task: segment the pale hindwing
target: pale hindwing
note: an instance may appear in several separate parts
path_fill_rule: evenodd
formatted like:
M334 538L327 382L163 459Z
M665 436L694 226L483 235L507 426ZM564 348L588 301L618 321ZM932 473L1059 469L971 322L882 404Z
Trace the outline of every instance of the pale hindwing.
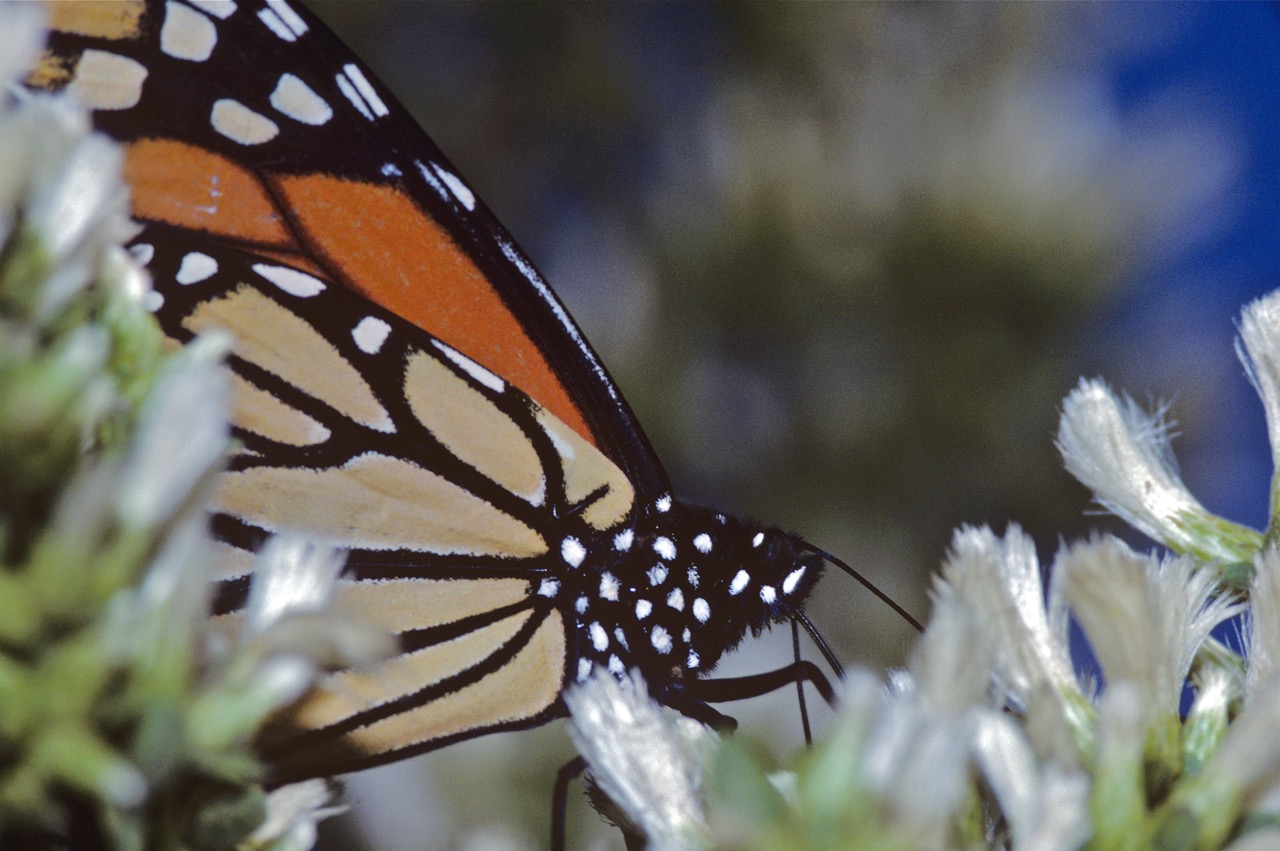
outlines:
M235 353L251 363L259 365L354 421L379 431L390 432L394 430L390 417L358 370L328 341L304 319L250 286L242 285L228 294L209 299L199 304L183 322L186 328L196 333L212 328L230 329L236 336Z
M232 378L234 419L238 426L276 442L293 446L305 446L319 444L329 439L331 431L317 421L281 401L275 396L233 373Z
M349 730L331 744L278 755L275 762L283 777L313 776L350 769L354 754L376 761L378 756L472 735L493 728L526 726L544 717L556 702L563 684L564 661L567 650L564 623L559 613L552 610L513 657L499 667L485 670L478 680ZM295 717L304 727L321 731L369 708L409 696L438 680L474 665L484 666L534 613L525 611L448 643L399 657L367 673L341 672L330 677L303 704Z
M360 618L377 625L394 634L408 630L434 627L520 603L528 598L528 581L524 579L457 579L437 580L413 578L357 581L342 580L334 607L341 614Z
M634 504L634 489L624 473L607 457L548 411L540 408L536 411L538 421L550 438L560 457L564 471L567 502L572 505L580 504L590 496L603 490L603 495L583 511L583 520L598 529L605 530L620 524L628 515Z
M410 356L404 376L405 396L414 414L452 453L516 495L535 505L542 504L545 498L546 479L536 450L520 427L484 395L434 357L421 351Z
M368 452L337 468L315 469L276 467L257 467L222 475L212 504L217 511L246 520L269 532L300 531L320 541L348 549L375 550L407 550L427 553L481 555L528 558L547 552L546 544L536 531L442 476L400 459Z

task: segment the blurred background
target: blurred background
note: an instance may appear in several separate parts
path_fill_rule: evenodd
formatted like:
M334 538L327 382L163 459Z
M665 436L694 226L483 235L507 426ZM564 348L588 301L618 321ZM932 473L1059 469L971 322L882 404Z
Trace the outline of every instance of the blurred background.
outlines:
M1265 523L1270 468L1261 411L1230 348L1239 307L1280 284L1280 12L1267 5L660 4L309 2L409 108L530 255L567 304L632 404L683 496L788 528L852 563L919 618L927 617L929 580L958 524L1024 525L1049 559L1061 541L1116 524L1089 512L1088 493L1062 471L1052 440L1061 400L1081 376L1100 375L1146 404L1167 400L1182 432L1175 445L1187 483L1211 510L1258 527ZM322 847L333 849L508 849L545 846L554 769L573 755L559 723L534 732L491 737L351 778L355 813L326 824ZM818 590L810 614L844 660L882 668L905 663L913 634L890 610L834 571ZM731 708L749 734L783 754L801 742L793 692ZM782 629L774 639L748 643L722 670L747 674L786 662L789 640ZM573 792L572 848L623 847Z

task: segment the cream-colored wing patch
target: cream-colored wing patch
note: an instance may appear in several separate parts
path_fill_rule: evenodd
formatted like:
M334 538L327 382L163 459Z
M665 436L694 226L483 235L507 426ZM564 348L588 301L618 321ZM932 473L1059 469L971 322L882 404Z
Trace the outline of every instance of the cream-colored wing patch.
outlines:
M141 22L146 9L145 0L114 0L110 3L99 0L59 0L44 4L49 18L49 25L52 30L114 40L136 39L141 33Z
M236 578L250 575L255 567L256 557L253 553L243 550L221 541L214 541L213 546L214 558L212 579L216 581Z
M306 321L251 287L242 285L230 294L201 302L183 322L184 327L196 333L217 326L234 332L236 354L272 373L356 421L384 432L395 431L391 419L359 372L322 336Z
M634 489L625 475L611 460L545 409L538 408L537 419L550 438L561 458L564 470L566 496L570 504L577 504L605 485L608 489L603 498L592 503L582 514L584 521L598 529L608 529L625 519L634 504Z
M546 553L546 542L531 528L441 476L403 460L375 453L364 453L339 468L319 469L259 467L222 474L213 501L214 509L238 517L269 531L294 530L304 532L322 541L346 548L379 550L398 549L433 553L531 557Z
M545 481L540 460L532 444L520 427L472 386L436 359L419 351L410 357L405 371L404 392L413 413L453 454L514 494L535 505L541 504L545 497Z
M330 437L330 431L317 421L279 400L276 396L263 390L235 373L231 373L233 392L233 422L238 426L273 441L294 446L306 446L322 443Z
M566 639L561 615L552 611L511 661L473 684L409 710L355 729L339 745L369 756L400 750L451 736L530 719L549 708L559 696L565 663ZM342 672L332 676L299 710L294 720L305 727L320 728L339 722L359 710L408 694L485 659L511 637L530 615L523 613L446 645L399 657L367 673ZM334 773L352 769L347 756L313 749L276 763L283 775Z
M381 580L340 581L335 606L338 612L376 624L386 631L394 633L451 623L467 617L503 608L529 599L529 582L522 579L451 579L447 580L393 579Z
M67 89L80 103L91 109L114 111L128 109L136 105L141 99L143 84L148 74L147 68L134 59L106 51L87 49L80 56Z

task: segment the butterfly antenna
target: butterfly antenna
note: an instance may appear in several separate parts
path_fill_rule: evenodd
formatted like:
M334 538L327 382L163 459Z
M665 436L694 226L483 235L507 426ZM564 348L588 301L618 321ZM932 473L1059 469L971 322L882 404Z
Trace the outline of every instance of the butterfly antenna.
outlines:
M797 678L796 685L799 709L804 737L806 746L812 746L812 736L803 685L803 680ZM793 618L791 624L794 661L799 665L801 658L799 624L797 620Z
M825 639L804 613L800 609L790 608L789 613L792 620L794 631L797 624L803 628L813 641L821 654L836 675L838 679L844 679L844 670L834 653ZM798 645L798 631L794 636L797 643L796 655L799 656Z
M924 629L921 623L890 597L869 580L845 562L829 553L807 542L802 542L806 549L841 569L870 591L919 632L923 633ZM809 634L814 635L811 629Z

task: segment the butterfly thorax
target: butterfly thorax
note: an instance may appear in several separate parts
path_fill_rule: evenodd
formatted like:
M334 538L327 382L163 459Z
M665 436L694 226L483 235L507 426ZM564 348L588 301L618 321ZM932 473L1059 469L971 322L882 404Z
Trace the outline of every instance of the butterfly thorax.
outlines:
M565 537L560 552L567 567L559 583L543 584L542 594L553 590L566 608L567 621L576 625L577 679L584 680L599 666L618 676L638 667L650 683L677 682L709 672L725 652L734 648L748 633L757 634L773 623L787 620L800 607L821 574L821 559L798 552L793 536L698 507L684 505L663 497L624 529L592 538Z

